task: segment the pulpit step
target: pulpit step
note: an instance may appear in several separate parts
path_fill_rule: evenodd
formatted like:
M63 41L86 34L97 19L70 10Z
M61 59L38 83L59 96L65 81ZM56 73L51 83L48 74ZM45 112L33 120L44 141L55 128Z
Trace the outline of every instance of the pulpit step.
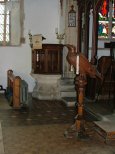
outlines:
M60 85L60 91L75 91L75 86L73 85L62 85L64 86Z
M60 85L74 85L74 79L72 78L61 78L60 81Z
M61 98L66 97L76 97L76 93L75 88L74 79L72 78L64 78L60 79L60 92Z
M63 97L62 99L66 106L69 107L75 107L76 101L76 97Z
M61 91L61 98L66 97L76 97L76 92L74 91Z

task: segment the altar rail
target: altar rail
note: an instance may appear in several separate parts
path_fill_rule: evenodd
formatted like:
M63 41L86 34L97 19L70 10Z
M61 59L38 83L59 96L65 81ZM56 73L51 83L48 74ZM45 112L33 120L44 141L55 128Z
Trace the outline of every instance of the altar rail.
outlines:
M13 74L13 70L8 70L7 73L7 88L6 95L8 99L8 100L13 107L14 108L19 108L23 106L23 105L27 105L28 101L28 84L23 80L22 80L20 76L16 76Z

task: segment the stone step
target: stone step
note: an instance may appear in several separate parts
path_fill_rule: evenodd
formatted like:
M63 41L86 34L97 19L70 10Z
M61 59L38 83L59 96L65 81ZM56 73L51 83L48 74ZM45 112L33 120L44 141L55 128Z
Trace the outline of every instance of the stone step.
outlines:
M76 95L75 87L74 83L74 79L72 78L63 78L61 79L60 80L60 92L61 98L64 97L75 97Z
M94 120L95 118L95 121L101 120L101 118L99 114L95 112L90 108L89 108L86 106L84 106L85 111L91 115L89 116L92 116Z
M73 85L64 85L62 86L61 84L60 89L60 91L75 91L75 86Z
M76 92L74 91L61 91L60 94L61 94L61 98L64 97L76 97Z
M64 79L60 79L60 85L74 85L74 79L72 78L62 78Z
M76 97L63 97L62 99L66 106L69 107L75 107L76 101Z

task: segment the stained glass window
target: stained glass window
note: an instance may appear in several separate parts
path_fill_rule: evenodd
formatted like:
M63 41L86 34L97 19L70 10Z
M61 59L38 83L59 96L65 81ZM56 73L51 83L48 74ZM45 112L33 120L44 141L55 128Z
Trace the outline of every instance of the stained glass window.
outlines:
M113 0L112 9L112 38L115 38L115 0Z
M99 14L98 27L98 37L101 38L115 38L115 0L104 0L102 5L99 11L98 16Z

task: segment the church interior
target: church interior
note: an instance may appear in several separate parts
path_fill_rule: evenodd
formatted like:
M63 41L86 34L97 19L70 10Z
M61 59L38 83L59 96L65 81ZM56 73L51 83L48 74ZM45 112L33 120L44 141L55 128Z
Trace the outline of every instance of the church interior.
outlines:
M0 154L75 154L115 154L115 0L41 0L0 0L0 66L1 70L0 77Z

